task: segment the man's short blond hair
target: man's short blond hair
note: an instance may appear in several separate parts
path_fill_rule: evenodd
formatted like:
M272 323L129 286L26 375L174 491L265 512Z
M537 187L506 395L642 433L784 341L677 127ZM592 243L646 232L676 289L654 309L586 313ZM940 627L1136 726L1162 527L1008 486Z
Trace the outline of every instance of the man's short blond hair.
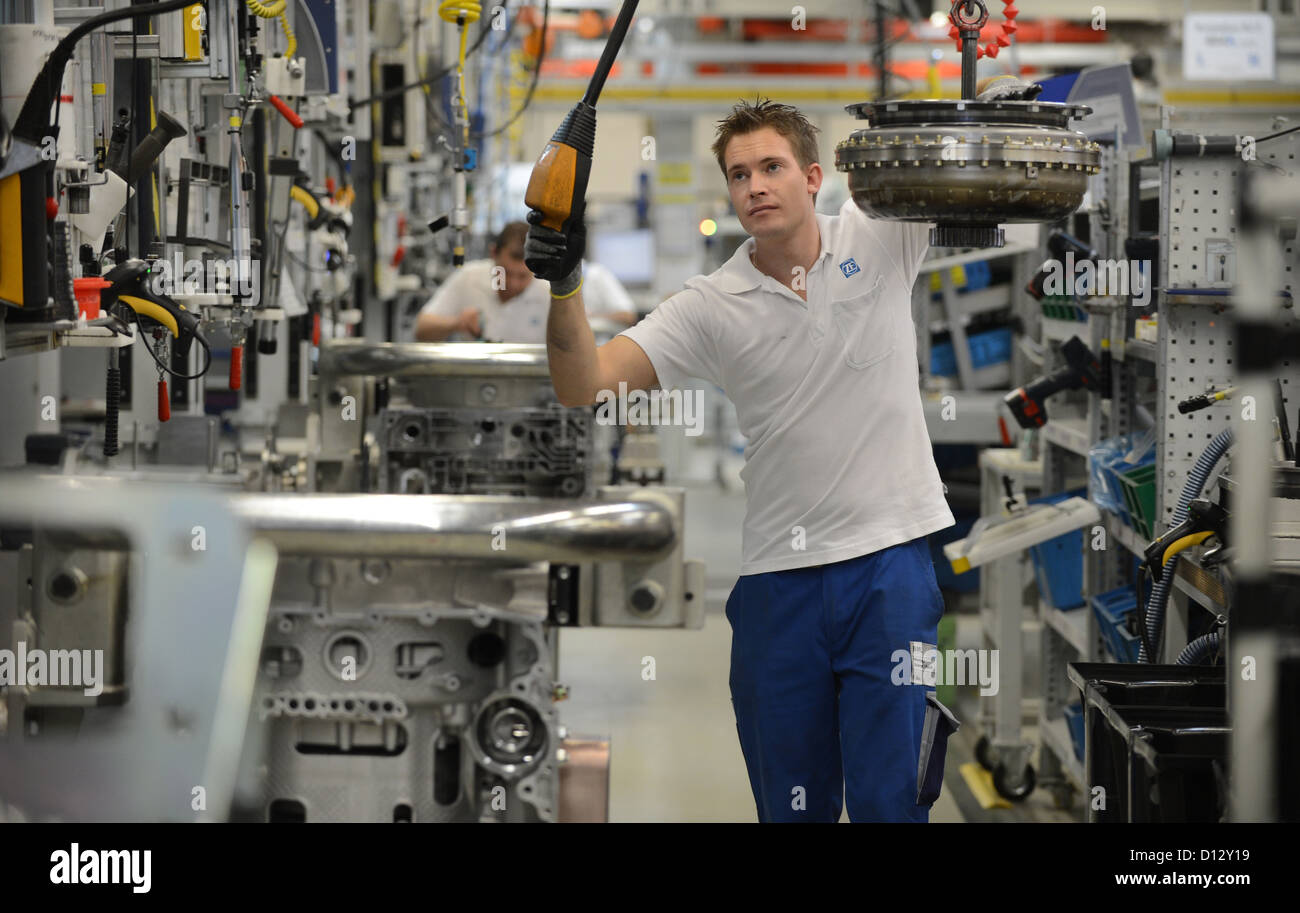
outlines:
M725 151L730 140L735 136L750 133L769 126L788 140L800 167L805 168L818 161L817 128L797 109L792 106L758 98L753 104L743 100L735 106L727 117L718 122L717 135L712 147L722 173L726 175Z

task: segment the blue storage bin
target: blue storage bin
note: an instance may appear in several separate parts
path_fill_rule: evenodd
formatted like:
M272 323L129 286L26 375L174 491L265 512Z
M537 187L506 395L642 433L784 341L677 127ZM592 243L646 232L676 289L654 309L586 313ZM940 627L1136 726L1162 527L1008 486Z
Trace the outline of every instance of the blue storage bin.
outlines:
M1114 658L1119 662L1137 662L1139 654L1140 637L1128 630L1127 621L1136 611L1136 596L1131 587L1122 587L1092 597L1090 601L1103 639Z
M1080 762L1084 762L1085 746L1085 731L1083 707L1081 703L1075 703L1066 706L1063 710L1064 717L1066 721L1075 755Z
M1011 353L1011 329L1007 327L987 331L970 336L972 360L974 368L981 368L1009 360Z
M1062 535L1032 547L1030 551L1041 596L1050 605L1058 609L1066 610L1084 606L1083 587L1083 540L1084 529L1080 529ZM1032 500L1030 504L1047 503L1058 503L1072 497L1085 495L1083 489Z
M964 291L974 291L988 287L991 280L991 268L989 262L985 260L971 262L965 265L966 283L964 287Z
M959 294L983 289L991 285L992 271L988 261L977 261L952 268L949 273L954 284L954 290ZM932 273L929 282L932 300L939 301L942 297L942 275Z
M1083 532L1079 530L1055 538L1032 548L1031 552L1035 568L1035 574L1041 595L1050 605L1058 609L1067 610L1077 608L1084 604L1082 591L1083 560L1082 556Z
M1089 452L1089 471L1094 483L1094 499L1102 506L1116 513L1127 526L1137 530L1141 525L1131 516L1124 493L1125 485L1120 476L1140 467L1154 464L1156 458L1154 448L1148 451L1136 462L1125 462L1123 458L1133 439L1133 434L1103 442Z
M954 346L951 342L942 342L932 345L931 352L930 375L935 376L956 376L958 372L956 362Z
M978 369L1008 361L1011 356L1012 337L1010 327L1005 327L968 335L967 339L973 368ZM951 341L932 344L931 351L930 374L934 376L956 376L958 372L954 346Z
M1111 468L1114 463L1120 460L1131 436L1128 435L1101 441L1091 447L1088 456L1091 497L1098 505L1119 515L1125 524L1129 523L1125 506L1125 502Z

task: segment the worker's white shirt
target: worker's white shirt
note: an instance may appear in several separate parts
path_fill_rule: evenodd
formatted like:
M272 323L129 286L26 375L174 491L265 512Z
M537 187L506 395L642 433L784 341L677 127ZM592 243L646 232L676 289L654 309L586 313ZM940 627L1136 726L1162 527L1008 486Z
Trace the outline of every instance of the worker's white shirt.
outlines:
M586 312L590 315L624 311L636 312L637 308L631 297L611 270L597 263L588 262L584 260L582 293Z
M420 311L446 317L457 317L467 306L479 310L481 331L486 341L513 343L545 343L546 325L550 302L549 282L533 279L523 292L503 303L492 283L492 259L466 262L443 283ZM635 311L635 304L609 270L597 264L584 263L583 298L588 315L621 310Z
M747 496L741 575L819 565L858 557L943 529L954 523L932 453L922 406L910 293L928 244L928 225L868 220L850 199L836 216L818 215L822 253L806 277L807 302L752 265L752 237L716 273L687 280L686 289L663 302L640 323L623 332L646 352L664 389L680 386L685 376L697 377L719 385L737 408L740 429L747 439L743 477Z

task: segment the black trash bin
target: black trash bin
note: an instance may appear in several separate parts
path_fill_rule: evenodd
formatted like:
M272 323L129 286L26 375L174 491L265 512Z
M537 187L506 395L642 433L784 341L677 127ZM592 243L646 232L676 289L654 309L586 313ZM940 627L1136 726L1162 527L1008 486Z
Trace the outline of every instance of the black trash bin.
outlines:
M1220 727L1199 723L1189 726L1183 721L1162 720L1158 716L1144 715L1142 726L1131 730L1128 800L1129 821L1174 823L1183 822L1219 822L1224 811L1225 783L1220 780L1225 774L1230 732L1226 724Z
M1089 822L1174 821L1216 821L1222 800L1216 769L1227 763L1226 681L1222 667L1134 664L1073 663L1068 666L1069 678L1082 692L1085 722L1085 773L1089 789L1086 798Z

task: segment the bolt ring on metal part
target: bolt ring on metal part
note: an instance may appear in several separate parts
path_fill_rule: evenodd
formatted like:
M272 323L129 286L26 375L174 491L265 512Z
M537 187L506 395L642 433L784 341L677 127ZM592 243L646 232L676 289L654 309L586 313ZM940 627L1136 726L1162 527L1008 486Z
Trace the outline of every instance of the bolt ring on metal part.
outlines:
M959 29L980 31L987 22L989 15L987 7L982 0L954 0L951 11L951 17ZM975 8L978 8L979 14L977 18L969 18L974 16Z

